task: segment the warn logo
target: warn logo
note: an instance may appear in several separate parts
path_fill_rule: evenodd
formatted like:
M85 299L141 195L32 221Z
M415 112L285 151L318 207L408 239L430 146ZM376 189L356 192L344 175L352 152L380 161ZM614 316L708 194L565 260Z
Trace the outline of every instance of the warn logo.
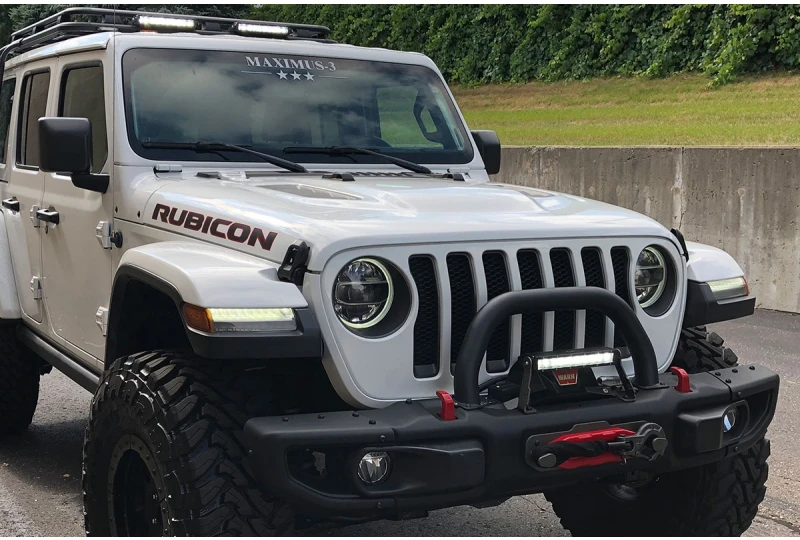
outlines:
M182 210L162 204L156 204L152 216L152 220L159 220L165 223L192 231L197 231L238 243L245 243L250 246L258 245L264 250L269 251L277 235L274 231L265 234L261 228L252 227L245 224L211 216L206 216L197 212Z
M553 372L557 383L562 386L576 385L578 380L578 369L566 369L564 370L557 370Z

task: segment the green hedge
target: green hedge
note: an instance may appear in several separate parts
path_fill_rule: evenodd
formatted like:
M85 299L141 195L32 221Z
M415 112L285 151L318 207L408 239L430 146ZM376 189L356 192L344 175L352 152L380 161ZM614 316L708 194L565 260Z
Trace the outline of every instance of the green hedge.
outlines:
M334 39L351 44L422 52L433 58L448 79L465 84L542 80L579 79L598 76L641 75L656 77L684 71L702 72L710 75L714 84L728 83L738 74L770 70L787 70L800 66L800 8L790 5L626 5L622 6L582 5L262 5L253 8L253 16L258 19L322 24L332 27Z

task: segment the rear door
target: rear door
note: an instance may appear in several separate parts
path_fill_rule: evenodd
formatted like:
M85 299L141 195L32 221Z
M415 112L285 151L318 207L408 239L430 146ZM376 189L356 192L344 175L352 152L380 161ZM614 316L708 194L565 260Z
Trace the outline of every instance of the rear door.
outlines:
M6 164L5 179L8 183L4 195L3 204L20 304L23 313L34 321L41 322L43 314L41 280L41 236L43 228L36 218L36 210L41 206L44 184L44 174L39 169L39 140L38 119L48 114L48 100L51 89L51 73L48 66L33 64L20 71L20 80L17 92L18 99L13 109L15 120L12 124L13 141L5 160L14 164Z

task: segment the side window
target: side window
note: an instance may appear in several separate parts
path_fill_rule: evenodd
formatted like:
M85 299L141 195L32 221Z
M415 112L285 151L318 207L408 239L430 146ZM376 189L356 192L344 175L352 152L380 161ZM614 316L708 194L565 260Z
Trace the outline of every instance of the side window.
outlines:
M377 90L377 104L380 123L381 138L394 147L421 147L443 148L442 144L426 138L414 114L414 108L418 93L417 88L410 86L398 86L394 87L384 87ZM436 129L428 109L424 108L419 115L425 131L434 133Z
M38 119L45 116L50 78L49 72L41 72L25 76L23 83L20 116L20 128L18 132L17 160L19 164L39 167L39 134Z
M16 78L12 78L4 81L0 87L0 163L5 163L8 138L8 132L10 124L16 82Z
M103 70L102 66L89 66L70 69L64 72L62 79L59 116L66 117L76 117L89 119L92 129L93 157L92 172L96 173L100 171L105 163L108 155L108 151Z

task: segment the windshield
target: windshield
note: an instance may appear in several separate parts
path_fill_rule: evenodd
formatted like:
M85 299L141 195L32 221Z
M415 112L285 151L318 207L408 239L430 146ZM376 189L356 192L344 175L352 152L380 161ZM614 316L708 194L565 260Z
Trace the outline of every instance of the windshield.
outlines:
M183 143L211 141L242 146L293 161L339 163L387 163L378 156L366 154L331 155L323 152L298 152L298 147L320 147L343 146L368 148L417 163L469 163L473 155L464 127L440 78L434 71L422 66L369 61L259 53L156 49L132 49L123 56L123 83L129 142L139 155L154 160L187 161L259 161L258 157L239 152L220 151L200 153L187 148L159 148L158 142Z

